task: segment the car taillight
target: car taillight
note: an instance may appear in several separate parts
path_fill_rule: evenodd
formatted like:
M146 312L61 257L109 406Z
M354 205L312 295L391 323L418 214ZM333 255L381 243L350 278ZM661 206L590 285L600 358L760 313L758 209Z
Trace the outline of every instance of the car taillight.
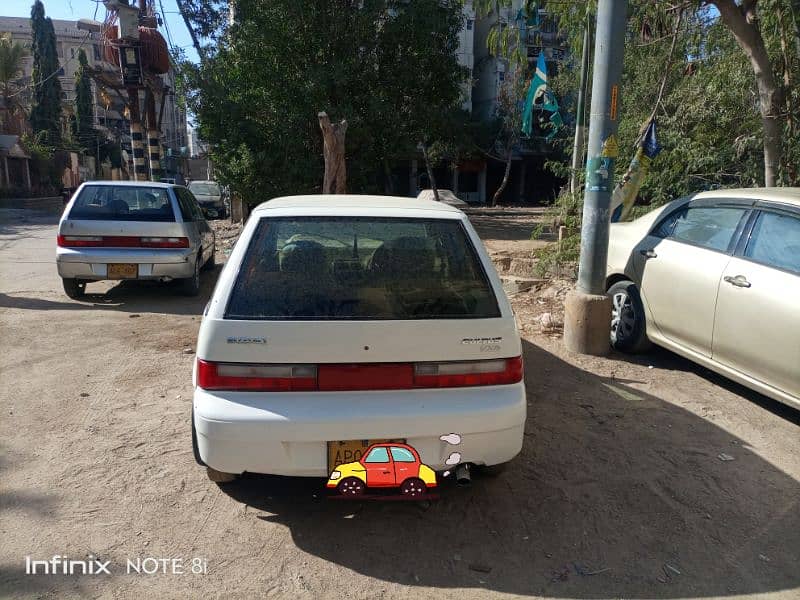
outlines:
M216 363L198 359L198 386L208 390L249 391L333 391L388 390L465 387L514 384L523 379L522 357L504 359L431 363L385 363L304 365Z
M189 248L189 240L185 237L141 237L141 243L142 247L167 248Z
M57 235L57 242L59 247L83 247L102 246L103 238L102 236L73 236Z
M277 365L222 363L214 363L198 359L197 380L199 386L204 389L213 390L260 391L308 391L317 389L317 367L310 365Z
M521 381L523 377L523 366L521 356L512 358L478 361L467 361L432 363L419 363L414 366L414 377L415 387L434 388L483 386L512 384Z
M185 237L149 237L127 236L82 236L58 235L57 240L58 246L67 248L84 247L90 247L137 248L141 247L148 248L189 248L189 240Z

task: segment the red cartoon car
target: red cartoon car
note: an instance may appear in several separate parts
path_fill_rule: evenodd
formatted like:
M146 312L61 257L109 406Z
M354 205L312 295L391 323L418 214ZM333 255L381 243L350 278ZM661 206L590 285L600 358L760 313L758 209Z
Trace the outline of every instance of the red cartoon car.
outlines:
M380 443L370 446L359 461L341 464L331 473L327 484L327 488L336 488L343 496L357 496L363 494L367 488L400 488L400 493L411 498L423 496L429 488L437 487L436 473L429 467L421 462L419 455L414 448L406 444L394 443Z

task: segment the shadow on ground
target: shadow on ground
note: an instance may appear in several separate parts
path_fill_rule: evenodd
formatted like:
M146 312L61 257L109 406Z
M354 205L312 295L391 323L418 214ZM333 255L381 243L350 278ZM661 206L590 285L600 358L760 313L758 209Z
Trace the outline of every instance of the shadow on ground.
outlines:
M131 313L152 313L182 315L201 315L212 293L222 267L218 265L201 273L201 287L199 295L195 297L182 296L176 282L163 283L154 281L123 281L104 292L92 292L93 288L100 288L98 283L87 283L87 292L84 297L78 300L73 300L64 295L62 301L0 293L0 308L9 308L31 310L79 310L96 309L113 310Z
M530 240L533 231L537 226L538 223L532 218L506 217L491 215L470 215L469 219L482 240L504 240L511 241ZM547 235L545 237L541 239L547 239Z
M271 514L256 518L286 525L299 549L353 571L388 582L446 588L480 588L516 594L579 598L645 597L657 598L714 597L795 589L800 583L800 484L729 433L701 417L629 386L625 380L602 378L575 367L532 344L524 342L530 405L523 451L509 471L495 479L476 479L470 488L443 487L440 499L429 504L333 501L325 498L323 481L251 475L223 488L233 499ZM734 461L720 461L720 452L735 456Z

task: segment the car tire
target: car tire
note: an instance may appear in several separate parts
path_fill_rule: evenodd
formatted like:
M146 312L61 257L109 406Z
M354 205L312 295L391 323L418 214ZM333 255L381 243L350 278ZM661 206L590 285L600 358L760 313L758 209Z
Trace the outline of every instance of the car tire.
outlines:
M71 278L62 278L62 282L64 291L67 296L72 299L81 299L85 294L86 282Z
M195 258L194 265L194 273L192 277L180 280L180 291L182 295L189 296L198 296L200 289L200 254Z
M425 496L427 492L427 486L420 478L409 478L402 482L400 489L401 493L404 497L411 498L421 498Z
M479 475L487 477L496 477L506 472L511 462L506 462L492 465L476 465L475 469Z
M203 466L207 466L202 459L199 450L197 439L197 435L194 420L194 413L192 409L191 418L191 432L192 446L193 454L194 458L198 465Z
M202 270L207 271L213 270L216 265L215 260L215 256L216 246L212 247L211 255L203 265Z
M366 486L363 481L355 477L347 477L340 482L337 487L338 492L343 496L353 497L363 495L366 489Z
M229 483L235 481L239 476L239 475L231 473L222 472L217 470L210 467L206 467L207 476L209 480L215 483Z
M608 289L607 294L612 300L612 309L610 333L610 345L616 350L628 353L638 353L647 350L651 345L646 334L646 319L644 309L638 289L634 283L625 279L614 284Z

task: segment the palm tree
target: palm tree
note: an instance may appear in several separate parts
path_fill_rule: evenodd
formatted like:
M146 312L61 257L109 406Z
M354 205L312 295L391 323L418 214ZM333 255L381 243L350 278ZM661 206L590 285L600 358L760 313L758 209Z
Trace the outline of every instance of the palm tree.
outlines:
M0 132L4 132L9 125L17 108L21 106L16 96L17 87L15 83L17 76L23 69L23 61L27 54L26 48L21 44L13 41L9 33L0 34L0 98L3 102L0 106Z

